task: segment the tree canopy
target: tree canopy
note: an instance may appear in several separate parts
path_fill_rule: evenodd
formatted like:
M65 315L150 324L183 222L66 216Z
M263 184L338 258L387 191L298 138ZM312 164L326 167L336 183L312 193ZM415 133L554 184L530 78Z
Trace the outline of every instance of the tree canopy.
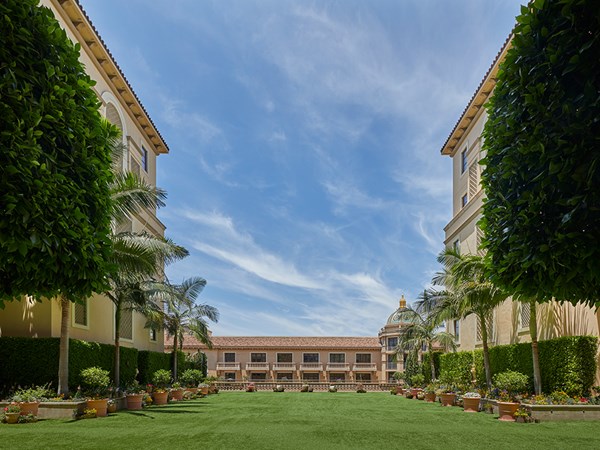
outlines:
M486 194L481 225L485 234L482 244L487 251L486 262L492 270L492 281L512 293L544 301L554 298L558 300L594 304L599 301L600 274L600 9L594 0L571 0L551 1L537 0L522 9L515 28L511 48L500 68L496 87L487 108L488 116L484 131L484 152L482 182Z
M37 7L38 0L5 0L0 6L0 302L27 294L37 297L52 297L60 294L71 299L85 297L105 289L111 251L110 239L111 205L109 186L111 179L110 141L119 131L99 116L99 100L92 88L94 81L88 76L79 60L79 44L72 44L48 8Z

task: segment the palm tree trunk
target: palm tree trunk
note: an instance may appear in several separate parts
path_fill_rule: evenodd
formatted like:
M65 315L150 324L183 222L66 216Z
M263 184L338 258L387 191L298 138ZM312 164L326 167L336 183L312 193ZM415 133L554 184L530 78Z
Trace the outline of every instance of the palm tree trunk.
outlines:
M485 373L486 379L486 385L490 391L492 387L492 379L489 356L488 338L486 318L485 315L477 315L480 322L481 333L482 337L483 353Z
M70 305L71 302L63 295L60 296L61 316L61 329L59 351L58 389L58 395L62 394L66 397L69 393L68 379L69 377L69 339Z
M530 314L529 329L531 341L534 382L534 388L536 395L540 395L542 391L541 375L539 361L538 341L537 330L536 300L532 300L529 302L530 308Z
M114 358L114 383L118 393L120 386L120 334L121 312L121 305L118 301L115 305L115 325Z
M173 382L177 381L177 368L178 360L177 362L178 344L178 332L174 332L173 343Z
M431 370L431 380L432 382L436 379L435 374L436 376L435 371L434 354L431 346L429 347L430 349L429 354Z

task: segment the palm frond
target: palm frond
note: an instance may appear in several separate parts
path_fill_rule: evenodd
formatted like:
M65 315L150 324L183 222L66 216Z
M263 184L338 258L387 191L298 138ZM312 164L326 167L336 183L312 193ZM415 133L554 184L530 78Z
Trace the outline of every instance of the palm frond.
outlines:
M145 209L152 210L156 208L165 206L166 192L160 188L151 185L141 178L130 172L116 172L111 188L111 197L113 201L113 218L116 223L120 223L130 216L139 213Z

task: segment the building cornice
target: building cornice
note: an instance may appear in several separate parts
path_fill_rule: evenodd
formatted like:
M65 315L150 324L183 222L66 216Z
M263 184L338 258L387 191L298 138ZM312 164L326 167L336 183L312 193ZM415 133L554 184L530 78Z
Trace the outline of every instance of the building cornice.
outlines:
M511 46L512 38L512 33L508 37L473 95L440 151L442 155L453 156L463 137L478 116L493 90L496 84L499 67Z
M113 94L117 96L127 108L128 113L140 131L153 146L155 154L164 154L169 152L169 148L119 66L80 4L78 0L50 0L70 30L76 37L82 49L87 53L109 85L113 87Z

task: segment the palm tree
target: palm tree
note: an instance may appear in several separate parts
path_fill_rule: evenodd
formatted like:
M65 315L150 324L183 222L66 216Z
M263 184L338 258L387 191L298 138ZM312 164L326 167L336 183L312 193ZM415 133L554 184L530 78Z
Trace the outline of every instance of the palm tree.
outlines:
M420 349L427 349L430 357L431 375L433 381L436 377L433 350L434 343L439 345L446 350L452 349L456 348L454 336L440 329L441 323L438 317L432 314L408 307L408 308L399 313L401 322L406 322L401 328L398 344L397 353L403 353L407 348L416 357Z
M441 315L450 318L459 319L474 314L477 318L481 334L485 373L487 386L491 389L492 377L490 366L488 339L488 322L494 309L504 301L507 297L506 293L490 282L486 274L486 269L482 257L478 255L462 255L454 249L446 249L438 256L438 260L443 266L443 270L434 277L433 285L443 285L445 289L433 293L429 307L434 309Z
M164 302L164 311L148 320L150 324L157 327L164 328L173 339L173 379L177 381L177 351L183 348L185 333L191 333L201 342L212 348L206 318L217 323L219 315L218 311L215 307L205 304L196 304L196 299L206 285L206 280L200 277L192 277L185 280L180 285L172 285L167 282L161 283L155 283L152 296Z

